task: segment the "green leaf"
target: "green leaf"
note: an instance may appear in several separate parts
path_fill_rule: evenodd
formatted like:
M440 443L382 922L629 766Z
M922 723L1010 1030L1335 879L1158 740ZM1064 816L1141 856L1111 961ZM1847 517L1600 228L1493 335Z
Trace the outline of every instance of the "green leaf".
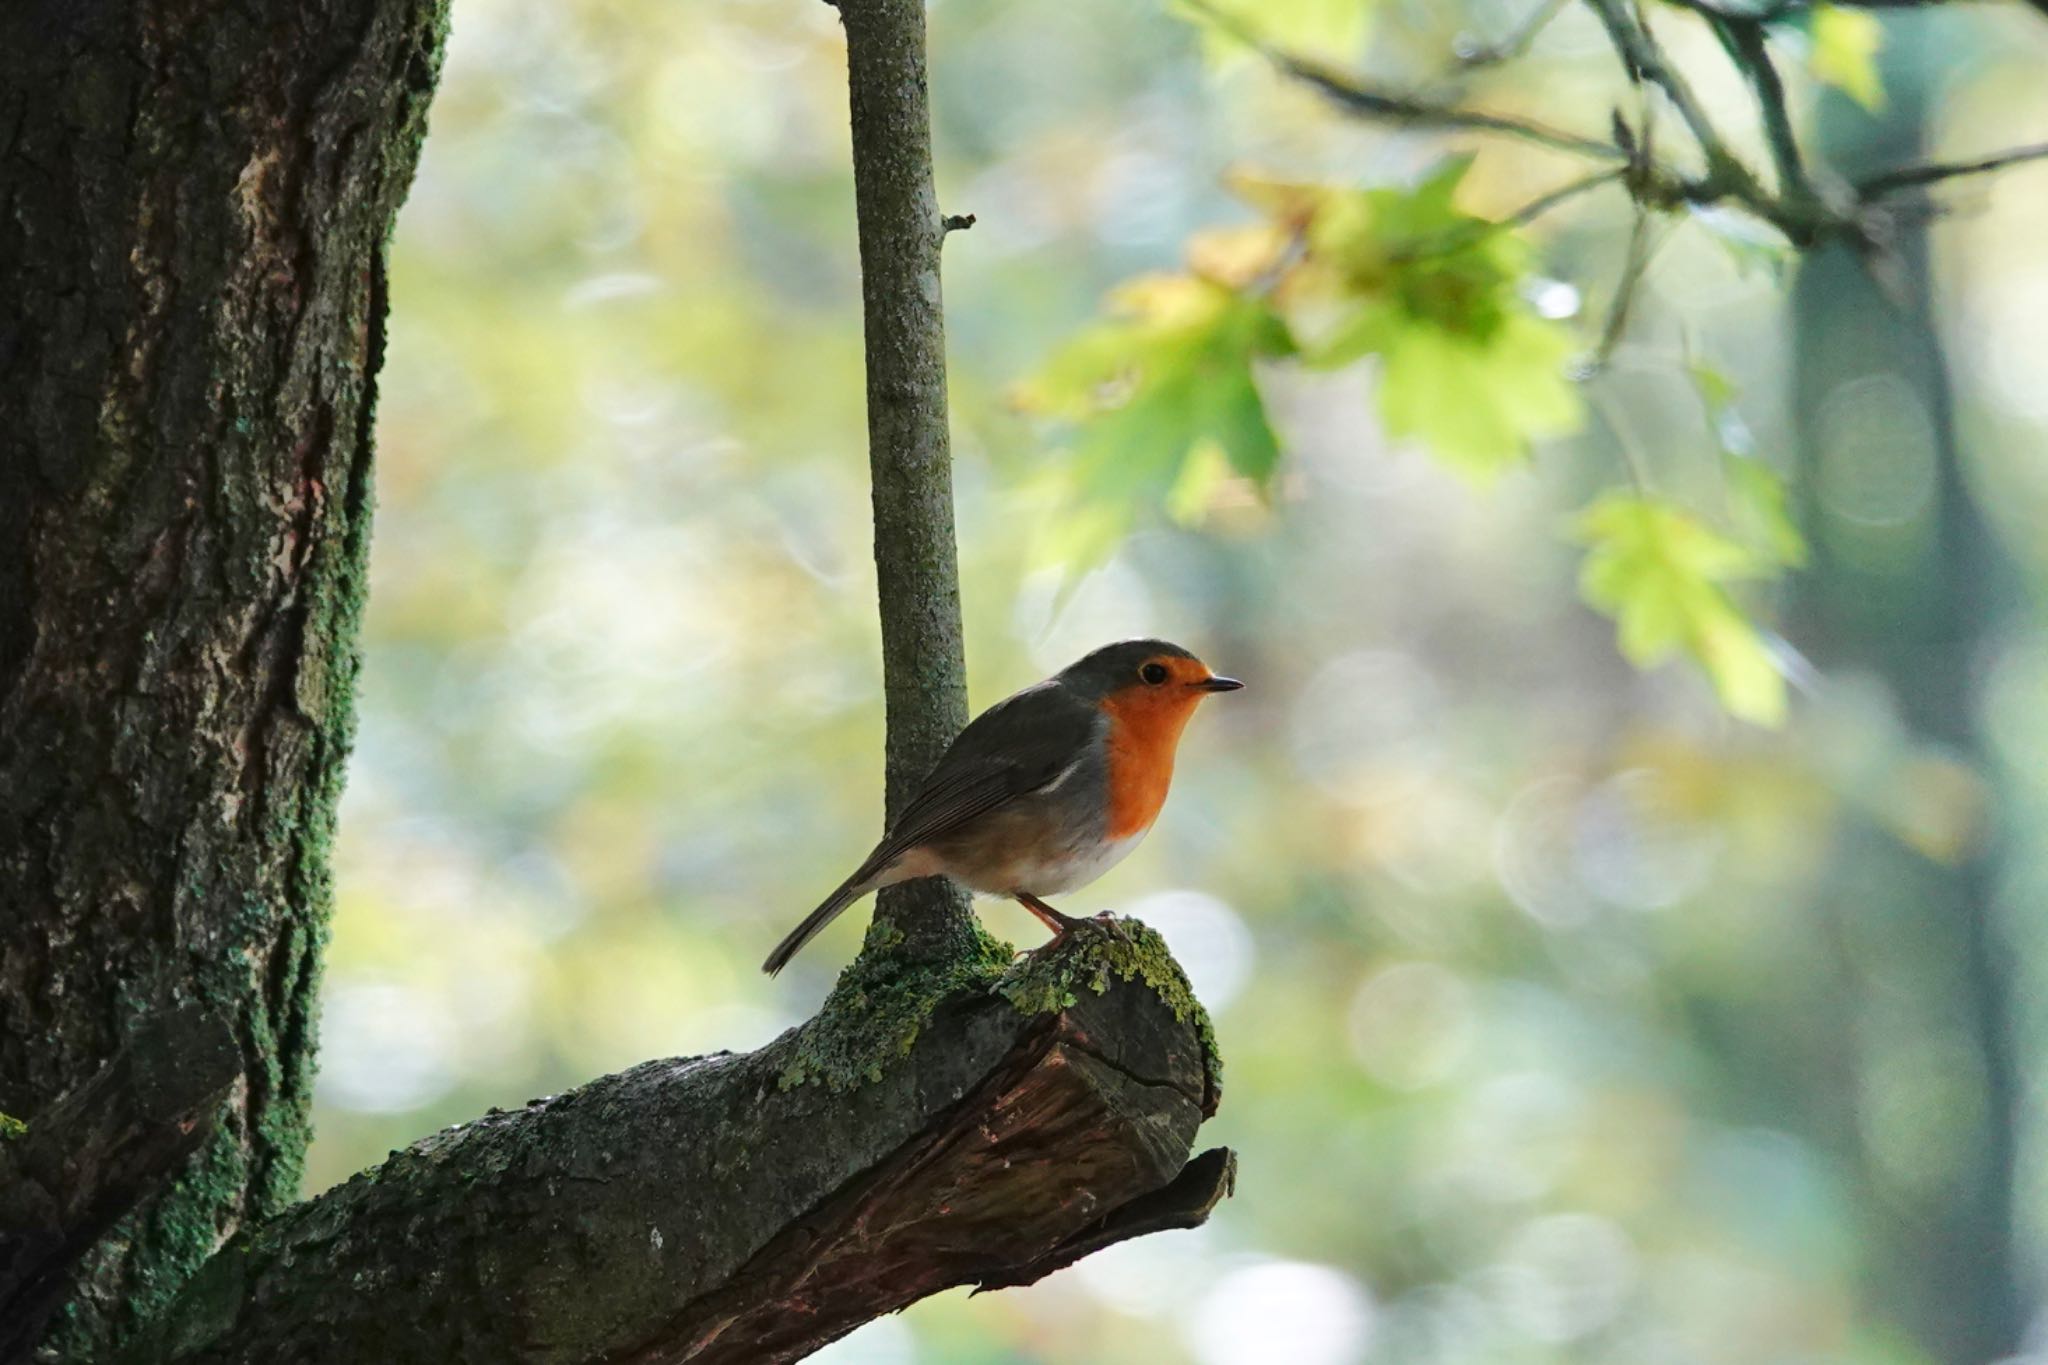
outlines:
M1576 430L1582 419L1581 401L1565 367L1578 348L1569 330L1537 314L1522 295L1531 259L1523 241L1499 225L1459 211L1454 200L1471 158L1446 160L1413 189L1332 190L1327 187L1242 184L1239 192L1277 218L1300 225L1307 257L1288 282L1285 297L1300 319L1310 363L1332 369L1375 355L1383 361L1377 401L1389 433L1418 439L1442 462L1471 479L1486 481L1524 456L1531 442Z
M1184 462L1173 485L1168 491L1165 500L1165 509L1170 519L1181 525L1196 525L1202 520L1218 492L1231 477L1231 465L1223 450L1213 442L1202 442Z
M1809 70L1817 80L1841 90L1869 113L1882 113L1887 103L1875 59L1885 40L1884 28L1878 18L1870 13L1821 2L1813 7L1811 20Z
M1602 496L1580 516L1575 534L1589 549L1581 574L1581 593L1590 604L1616 620L1620 651L1639 667L1658 663L1683 650L1704 668L1724 705L1732 714L1762 725L1776 725L1784 719L1785 683L1759 632L1734 601L1726 585L1767 575L1772 567L1761 555L1709 528L1669 502L1636 493L1614 492Z
M1070 459L1062 473L1055 516L1068 526L1046 543L1052 554L1069 562L1094 562L1108 554L1139 508L1187 503L1189 465L1205 452L1218 452L1231 470L1263 487L1270 481L1281 453L1253 372L1258 359L1291 353L1294 344L1285 326L1264 298L1197 275L1149 276L1126 285L1111 298L1116 316L1080 334L1019 392L1023 406L1075 423Z
M1483 341L1429 326L1411 325L1394 333L1384 347L1377 398L1388 433L1418 439L1443 463L1476 482L1486 482L1522 458L1530 441L1563 435L1577 429L1583 414L1578 390L1565 376L1565 366L1577 347L1569 334L1537 317L1512 316Z

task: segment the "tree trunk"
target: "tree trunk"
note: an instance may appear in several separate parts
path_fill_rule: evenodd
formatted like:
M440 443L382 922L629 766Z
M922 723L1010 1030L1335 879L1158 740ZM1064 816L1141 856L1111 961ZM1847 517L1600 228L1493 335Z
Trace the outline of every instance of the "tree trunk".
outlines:
M319 954L329 907L327 848L350 735L370 497L371 416L383 339L385 238L412 173L440 53L444 0L319 0L274 7L175 0L21 0L0 9L0 548L0 1109L32 1116L97 1073L156 1014L197 1002L232 1021L241 1070L201 1151L83 1263L52 1349L85 1358L134 1330L245 1220L283 1208L297 1193L306 1134Z
M1977 677L1999 629L1999 604L2009 574L1969 493L1939 337L1924 220L1902 223L1891 258L1877 276L1842 249L1805 259L1794 294L1795 404L1802 431L1802 489L1816 554L1794 607L1799 637L1826 667L1868 670L1886 684L1908 737L1969 765L1981 781L1993 781L1977 728ZM1855 951L1844 967L1851 992L1841 1036L1862 1043L1849 1069L1868 1080L1892 1040L1957 1039L1970 1061L1941 1079L1969 1088L1962 1128L1949 1150L1927 1156L1949 1168L1918 1189L1906 1186L1866 1149L1864 1166L1875 1299L1888 1304L1930 1359L1957 1363L1996 1360L2019 1350L2024 1323L2012 1204L2024 1097L2014 1050L2010 948L2001 936L1995 903L1997 830L1989 829L1945 858L1917 852L1875 829L1850 830L1838 858L1861 886L1902 889L1876 904L1858 901L1841 931ZM1900 20L1885 73L1889 113L1875 120L1835 98L1821 138L1830 160L1851 175L1923 157L1930 90L1940 63L1934 35L1910 32ZM1926 503L1900 508L1896 522L1848 514L1827 492L1862 478L1909 491L1924 475ZM1869 1090L1843 1097L1833 1130L1854 1135L1876 1099ZM1844 423L1872 440L1860 453L1883 467L1843 473Z

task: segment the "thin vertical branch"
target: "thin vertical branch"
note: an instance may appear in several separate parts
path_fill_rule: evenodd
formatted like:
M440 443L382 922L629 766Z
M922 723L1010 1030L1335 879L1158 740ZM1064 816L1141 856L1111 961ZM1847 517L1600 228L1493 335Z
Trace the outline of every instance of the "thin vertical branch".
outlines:
M963 642L953 512L940 271L941 246L947 230L933 185L923 0L838 0L848 45L853 164L863 293L870 465L887 724L886 811L892 822L966 721ZM938 956L972 931L966 896L939 879L930 879L883 892L876 914L900 930L910 953Z

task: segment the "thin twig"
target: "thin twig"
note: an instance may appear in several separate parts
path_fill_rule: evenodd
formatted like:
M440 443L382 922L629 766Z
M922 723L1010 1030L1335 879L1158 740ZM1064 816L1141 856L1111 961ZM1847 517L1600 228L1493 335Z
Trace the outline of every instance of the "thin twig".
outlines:
M1777 0L1773 3L1743 8L1732 12L1717 0L1665 0L1677 7L1690 10L1708 18L1733 18L1761 24L1773 23L1813 8L1813 0ZM1952 3L1954 0L1830 0L1847 8L1874 10L1922 9ZM2036 8L2041 8L2041 0L2026 0Z
M1651 217L1647 209L1640 206L1633 220L1625 261L1599 342L1590 363L1589 377L1606 369L1625 331L1636 290L1651 256L1649 233Z
M1633 424L1624 417L1610 394L1589 386L1587 393L1592 411L1598 416L1614 439L1624 469L1637 496L1648 499L1653 491L1646 465L1642 457ZM1597 373L1587 375L1588 379L1597 377Z
M1613 145L1532 122L1428 102L1415 97L1369 89L1296 57L1269 53L1289 73L1319 89L1335 103L1393 122L1411 126L1491 132L1515 137L1551 148L1604 160L1626 160L1626 154Z
M1567 152L1602 160L1626 160L1626 153L1611 144L1533 122L1434 102L1416 96L1372 88L1311 61L1270 45L1238 18L1202 0L1186 0L1189 7L1290 75L1311 86L1341 107L1404 126L1497 133Z
M1898 167L1862 180L1855 187L1859 198L1869 201L1906 189L1950 179L1988 173L2017 164L2048 158L2048 143L2037 143L2010 149L1971 161L1947 163L1920 163Z
M1806 171L1778 72L1765 50L1760 17L1722 15L1709 0L1672 0L1713 19L1758 99L1779 184L1775 193L1729 147L1684 77L1675 69L1629 0L1585 0L1606 28L1614 48L1638 90L1655 85L1684 119L1706 162L1704 174L1689 173L1658 160L1617 122L1616 139L1605 141L1535 123L1372 87L1265 42L1245 21L1205 0L1182 0L1187 7L1350 113L1403 126L1499 134L1601 161L1627 163L1621 175L1631 196L1644 210L1662 212L1724 204L1735 206L1773 227L1801 250L1839 237L1873 250L1875 228L1865 205L1902 190L2048 158L2048 143L2029 145L1968 162L1909 165L1875 175L1855 185L1856 203L1831 203L1820 194ZM1565 198L1601 182L1591 177L1559 192ZM1538 214L1554 205L1540 199L1531 209ZM1784 9L1797 8L1804 0L1787 0ZM1879 0L1859 0L1872 8Z
M1578 196L1606 184L1622 181L1627 174L1626 168L1612 168L1580 177L1544 194L1499 220L1473 219L1427 239L1416 246L1393 253L1393 259L1405 262L1423 261L1455 253L1497 232L1524 227L1542 215Z
M1499 222L1499 226L1518 227L1524 226L1573 198L1608 183L1623 180L1627 174L1626 168L1615 168L1592 173L1567 183L1529 202Z
M1612 43L1635 83L1647 80L1662 89L1689 128L1705 157L1710 181L1754 182L1754 177L1730 151L1688 83L1666 57L1660 45L1623 0L1585 0L1607 30Z

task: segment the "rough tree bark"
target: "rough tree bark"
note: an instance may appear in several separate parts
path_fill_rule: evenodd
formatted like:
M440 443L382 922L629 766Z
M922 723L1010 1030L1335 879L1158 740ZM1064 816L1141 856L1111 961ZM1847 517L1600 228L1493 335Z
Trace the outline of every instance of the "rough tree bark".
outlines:
M856 208L862 279L870 466L886 704L885 823L892 823L968 719L952 491L940 260L946 229L934 189L927 87L924 0L839 0L847 40ZM875 913L903 934L906 947L921 957L971 952L972 917L966 894L941 879L884 889Z
M368 517L371 414L382 345L385 237L412 172L439 53L442 0L322 0L285 6L165 0L23 0L0 8L0 1110L33 1116L92 1076L160 1010L200 1002L232 1022L241 1071L202 1150L86 1258L52 1349L84 1357L135 1328L247 1219L281 1209L296 1194L305 1142L318 955L329 901L326 847L349 740Z
M334 1191L294 1208L313 1048L312 1009L328 899L326 849L348 741L369 506L370 420L383 331L383 241L412 170L440 50L445 0L313 0L301 5L35 0L0 13L0 429L14 443L0 464L0 1108L30 1117L29 1138L0 1163L0 1304L70 1302L41 1349L46 1356L151 1361L793 1360L864 1321L950 1284L1025 1284L1121 1237L1201 1222L1233 1178L1228 1152L1186 1155L1217 1094L1214 1046L1179 969L1143 927L1013 963L949 891L894 896L819 1017L756 1054L658 1062L430 1138ZM938 288L939 219L932 189L917 0L844 0L852 79L893 808L965 720ZM233 1034L229 1057L175 1042L216 1020Z

